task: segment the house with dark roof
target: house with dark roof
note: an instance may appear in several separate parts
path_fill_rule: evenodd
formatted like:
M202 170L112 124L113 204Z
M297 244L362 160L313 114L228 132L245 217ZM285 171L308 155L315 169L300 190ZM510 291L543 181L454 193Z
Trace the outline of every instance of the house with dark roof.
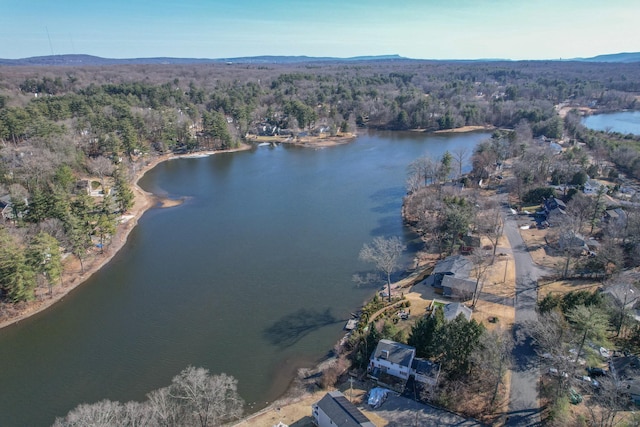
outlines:
M437 383L440 371L440 365L429 360L421 358L414 358L412 364L412 373L416 381L420 383L432 386L435 386Z
M462 255L453 255L439 261L435 266L432 275L434 279L433 281L433 285L438 293L443 293L444 291L442 282L445 276L452 276L459 279L468 279L473 266L469 258Z
M546 221L550 223L558 223L561 219L566 213L566 204L561 200L557 198L553 197L549 197L543 201L542 208L540 212L536 212L536 219L538 222L542 222Z
M454 299L463 300L467 300L472 298L475 291L476 285L474 281L463 279L450 275L445 275L442 280L441 285L443 296L449 297Z
M624 209L620 208L614 208L612 209L608 209L604 212L603 217L604 222L610 224L614 224L622 227L626 226L627 220L627 215Z
M319 427L375 427L375 425L339 391L330 391L322 399L312 406L312 416L315 425Z
M371 377L378 379L381 374L386 374L406 381L411 373L412 362L415 356L415 348L410 346L385 339L381 339L371 357L368 371Z

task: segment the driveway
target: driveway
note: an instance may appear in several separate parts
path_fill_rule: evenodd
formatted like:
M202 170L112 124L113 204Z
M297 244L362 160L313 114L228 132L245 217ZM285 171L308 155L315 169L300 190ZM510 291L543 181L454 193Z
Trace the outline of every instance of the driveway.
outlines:
M405 397L393 395L388 397L386 401L377 409L371 411L387 421L386 427L437 426L483 426L475 420L470 420L458 415L445 410L426 405Z

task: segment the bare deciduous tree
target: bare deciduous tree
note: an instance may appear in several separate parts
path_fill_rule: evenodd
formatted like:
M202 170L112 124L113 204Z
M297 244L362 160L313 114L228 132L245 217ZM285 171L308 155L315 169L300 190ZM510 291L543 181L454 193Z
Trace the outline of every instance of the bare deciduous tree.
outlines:
M162 426L166 427L181 426L197 426L204 427L217 426L241 417L244 403L237 393L237 381L231 376L224 374L210 376L208 369L189 367L173 378L170 386L149 393L145 402L128 402L123 404L106 400L93 404L82 404L68 413L66 417L56 419L54 427L70 427L85 426L108 427Z
M476 221L478 232L489 239L492 245L492 253L491 264L494 263L498 242L503 233L504 225L499 205L493 200L488 200L478 214Z
M181 420L185 421L184 425L199 425L203 427L221 424L225 421L239 418L242 413L243 400L237 395L237 381L231 376L224 374L210 376L209 371L203 368L188 367L175 377L169 387L169 396L178 403Z
M462 169L464 164L467 160L469 156L469 151L468 147L459 147L452 152L457 169L458 173L457 176L460 177L462 176Z
M112 161L107 158L103 156L98 157L89 159L87 163L88 168L90 172L98 176L100 180L103 191L105 190L105 185L104 181L105 177L110 175L115 171L115 166Z
M398 269L401 255L405 248L399 237L394 236L387 239L380 237L376 237L371 244L364 244L359 254L359 258L365 262L373 263L378 271L386 275L386 279L388 290L388 297L391 302L391 274Z
M511 365L512 359L511 353L514 345L512 334L508 331L501 328L488 331L481 336L479 345L470 357L474 369L479 372L478 377L481 378L488 388L492 389L488 403L489 410L495 409L496 405L496 400L499 394L500 387L503 383L504 377Z

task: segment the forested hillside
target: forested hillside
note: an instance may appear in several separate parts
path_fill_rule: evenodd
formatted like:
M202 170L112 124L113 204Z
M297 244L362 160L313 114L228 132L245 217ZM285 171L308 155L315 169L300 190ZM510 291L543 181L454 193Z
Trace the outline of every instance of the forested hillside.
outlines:
M60 281L63 254L72 254L82 262L95 247L103 248L114 233L118 216L131 208L132 194L129 187L137 166L155 156L173 151L178 153L232 148L256 135L287 135L294 140L300 132L337 134L363 127L397 130L415 129L433 131L477 125L513 128L527 122L534 135L560 139L565 134L602 148L622 167L640 176L638 141L631 136L611 135L606 140L580 127L574 115L563 121L557 113L557 106L588 106L603 111L637 108L640 85L640 65L560 62L500 62L478 63L407 61L358 62L282 65L213 64L201 65L136 65L40 68L0 67L0 207L4 216L0 228L0 299L12 303L34 299L36 287L50 288Z

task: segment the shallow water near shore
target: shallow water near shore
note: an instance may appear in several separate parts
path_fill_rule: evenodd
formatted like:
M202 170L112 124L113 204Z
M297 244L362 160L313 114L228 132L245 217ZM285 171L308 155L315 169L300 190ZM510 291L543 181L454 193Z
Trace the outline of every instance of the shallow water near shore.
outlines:
M124 247L105 268L51 309L0 332L0 426L48 425L81 402L143 400L149 391L168 385L172 377L188 365L206 367L213 373L225 372L238 378L240 394L254 410L281 396L298 366L309 366L325 356L342 334L344 322L377 287L357 288L351 280L352 275L371 268L357 261L360 248L376 236L412 238L403 227L400 212L408 163L426 153L438 160L446 150L473 146L489 136L485 133L434 135L411 133L372 132L361 135L354 143L318 150L290 146L260 147L252 151L167 161L146 174L139 184L146 190L170 198L185 199L181 205L166 209L153 209L144 214Z

